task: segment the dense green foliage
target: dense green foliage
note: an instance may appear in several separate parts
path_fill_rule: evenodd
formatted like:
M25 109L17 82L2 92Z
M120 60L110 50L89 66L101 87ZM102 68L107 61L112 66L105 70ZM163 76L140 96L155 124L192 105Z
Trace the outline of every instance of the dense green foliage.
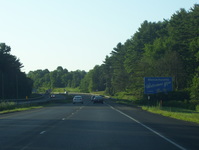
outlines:
M144 98L143 92L144 88L144 77L173 77L174 83L174 91L179 91L187 93L188 92L191 99L199 101L199 27L199 6L197 3L194 7L187 11L185 9L181 9L171 16L170 20L165 20L161 22L152 22L144 21L136 33L131 38L126 40L124 44L120 43L113 49L109 56L106 56L103 64L99 66L95 66L92 70L90 70L81 82L80 89L85 92L90 92L98 90L105 90L107 94L114 95L119 92L125 92L134 95L137 99Z
M26 76L27 75L19 70L23 67L19 60L14 56L10 54L11 48L4 43L0 43L0 99L6 99L21 98L25 98L25 97L30 95L32 91L32 85L33 83L31 79L26 77Z
M151 96L152 99L157 99L165 101L169 100L174 101L172 105L176 105L178 100L182 100L187 104L192 102L190 106L199 104L199 27L199 5L195 4L190 10L181 9L172 15L170 19L157 22L144 21L138 29L136 33L123 44L119 42L111 52L110 55L105 58L104 63L100 65L96 65L93 69L88 72L78 70L73 72L68 72L68 70L60 67L50 73L48 70L38 70L29 72L28 77L34 80L34 88L45 87L52 89L56 87L79 87L82 92L104 91L110 95L117 95L120 93L129 97L133 97L134 100L138 99L145 103L147 98L144 94L144 77L173 77L173 87L174 91L166 94L162 93L156 94ZM157 103L157 101L150 100L154 103Z
M86 73L85 71L81 71L79 70L68 72L68 70L66 69L64 69L60 66L58 66L56 70L50 72L48 69L42 70L30 71L27 76L31 78L34 82L33 87L38 90L41 91L42 91L42 87L45 90L49 89L53 90L56 87L70 87L75 88L80 86L80 83L81 81L84 77Z

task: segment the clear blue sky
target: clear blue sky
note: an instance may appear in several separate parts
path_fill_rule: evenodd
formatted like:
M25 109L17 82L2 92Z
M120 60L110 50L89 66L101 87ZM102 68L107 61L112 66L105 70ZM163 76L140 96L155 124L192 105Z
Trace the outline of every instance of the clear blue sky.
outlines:
M169 19L177 11L181 8L188 10L195 4L198 3L198 0L0 0L0 42L5 43L11 47L11 54L16 55L24 65L22 71L27 73L31 70L44 69L55 70L58 66L62 66L70 71L74 71L78 69L88 71L96 65L102 65L106 55L109 55L113 48L120 42L124 43L128 39L136 32L140 25L145 19L152 22L163 21L163 19Z

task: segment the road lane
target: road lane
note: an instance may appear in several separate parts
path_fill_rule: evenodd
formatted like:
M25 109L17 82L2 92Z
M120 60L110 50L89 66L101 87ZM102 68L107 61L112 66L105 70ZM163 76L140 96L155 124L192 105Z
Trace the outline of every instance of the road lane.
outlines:
M106 104L91 104L90 99L88 95L84 97L85 101L84 105L80 104L70 104L57 106L53 106L37 110L27 111L14 114L0 115L0 150L46 150L44 149L53 150L81 150L79 149L94 150L102 149L109 150L128 150L133 149L140 150L144 149L163 150L179 150L184 148L181 144L183 140L180 142L172 137L166 136L170 141L170 139L178 144L181 148L175 145L156 134L145 127L144 127L137 122L129 118L128 116L136 117L139 121L139 110L123 106L113 108ZM198 147L190 147L184 147L187 149L197 149ZM126 116L119 112L121 109L127 116ZM140 115L141 122L143 122L143 115ZM157 130L159 134L162 134L161 130ZM159 129L155 127L153 129ZM165 135L171 135L170 133Z
M137 123L143 127L147 129L153 133L157 135L167 141L171 144L172 144L182 150L186 150L187 149L182 146L178 144L170 139L166 137L160 133L156 131L148 126L144 124L132 117L117 109L109 105L112 109L127 117L128 118Z
M72 114L78 110L79 106L70 106L62 105L60 106L55 106L47 107L40 109L36 109L34 110L21 112L2 115L0 115L0 150L4 150L7 148L12 150L13 149L14 150L15 147L17 147L16 149L20 149L18 147L20 147L29 142L36 136L47 129L52 127L61 121L61 120L63 116L68 117Z
M100 104L96 106L87 106L82 109L77 113L72 116L68 120L64 121L52 130L46 132L43 136L42 142L37 141L30 146L34 147L35 149L40 148L45 148L46 145L43 143L49 143L49 145L52 150L56 149L60 149L60 150L64 149L79 150L81 149L94 150L92 149L99 150L103 149L108 150L128 150L137 149L135 150L144 149L171 150L175 150L179 149L163 139L123 115L119 114L108 106Z
M162 116L157 114L149 113L139 108L135 107L130 107L123 105L116 105L113 103L110 104L121 111L137 120L147 126L156 131L162 135L169 138L169 139L182 146L188 149L194 150L198 150L199 148L199 124L192 123L175 119Z

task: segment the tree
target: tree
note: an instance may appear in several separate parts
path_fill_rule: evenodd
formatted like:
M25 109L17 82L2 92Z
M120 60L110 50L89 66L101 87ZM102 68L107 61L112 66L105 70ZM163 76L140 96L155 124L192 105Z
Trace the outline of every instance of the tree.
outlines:
M105 81L105 87L106 85L105 90L105 91L107 94L114 95L114 92L112 84L113 74L113 67L112 69L113 64L112 57L106 56L103 66L104 69L103 69Z
M11 48L4 43L0 43L0 85L0 97L1 99L14 98L25 98L25 96L29 96L31 94L32 88L32 84L33 84L31 79L26 77L25 73L21 72L21 70L20 70L23 66L19 59L18 60L16 56L10 54L11 50Z
M173 50L177 51L180 55L183 62L183 64L187 73L187 84L189 84L189 82L191 79L196 68L199 64L198 63L193 56L196 51L192 51L190 48L190 44L198 38L199 32L198 28L199 22L199 5L195 5L190 11L186 11L185 9L180 9L180 11L177 11L171 18L168 25L169 37L170 35L172 41L172 45L171 46Z
M115 47L111 53L112 60L113 64L112 63L113 74L113 78L112 82L113 88L115 92L125 91L127 87L128 83L128 74L124 66L125 57L126 51L125 46L120 43L118 43L116 47L116 49Z

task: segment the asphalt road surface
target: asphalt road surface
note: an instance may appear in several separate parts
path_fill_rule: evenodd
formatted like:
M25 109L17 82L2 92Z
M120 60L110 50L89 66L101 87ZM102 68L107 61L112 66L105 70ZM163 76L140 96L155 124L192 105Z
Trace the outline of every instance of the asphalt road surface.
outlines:
M135 107L129 107L122 105L117 105L108 101L104 104L93 104L90 100L90 95L84 95L84 104L72 104L72 102L68 104L61 104L57 103L56 105L50 106L44 108L21 112L0 115L0 150L187 150L199 150L199 125L168 118L152 114Z

